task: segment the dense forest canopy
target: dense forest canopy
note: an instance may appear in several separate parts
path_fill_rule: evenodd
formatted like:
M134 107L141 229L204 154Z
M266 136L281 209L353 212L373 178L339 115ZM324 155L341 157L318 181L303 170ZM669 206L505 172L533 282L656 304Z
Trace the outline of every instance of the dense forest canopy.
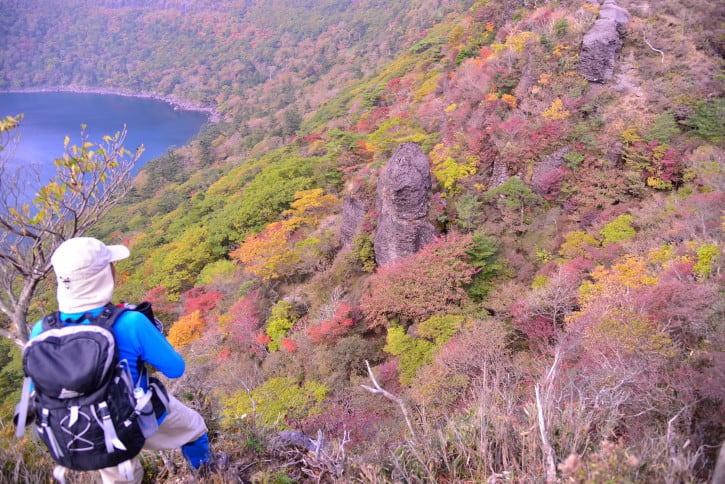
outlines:
M213 108L220 115L189 144L147 164L127 198L93 228L93 235L131 247L132 257L118 266L118 299L152 302L173 343L189 361L187 375L170 386L209 419L217 446L233 456L225 478L259 482L348 481L375 482L708 482L725 435L725 341L722 290L725 129L723 4L714 0L661 2L558 0L272 1L0 1L0 89L77 89L149 94ZM399 199L426 194L397 230L420 224L423 243L401 256L381 253L394 235L385 168L395 163L401 144L430 166L421 186L403 188ZM27 441L17 446L0 443L3 461L23 464L0 468L3 476L47 477L48 461ZM3 421L9 417L20 377L18 352L4 341L0 359L0 399ZM611 60L586 51L595 31L610 26ZM31 306L31 318L54 309L53 288L44 285ZM327 442L317 454L279 440L290 433ZM590 80L583 58L609 64L611 76ZM151 478L170 477L159 457L148 454L144 467Z
M149 93L214 107L241 128L252 130L255 135L277 127L283 120L307 115L338 92L340 88L378 69L421 32L433 25L455 7L438 0L417 2L335 2L331 1L285 2L268 1L254 2L4 2L0 39L4 46L0 72L0 90L47 86L104 89Z

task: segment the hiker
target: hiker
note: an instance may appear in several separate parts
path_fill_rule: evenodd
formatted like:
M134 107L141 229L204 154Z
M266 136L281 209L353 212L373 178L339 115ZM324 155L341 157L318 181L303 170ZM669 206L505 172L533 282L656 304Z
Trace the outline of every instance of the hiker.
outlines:
M130 254L129 249L122 245L106 245L97 239L88 237L80 237L66 240L53 253L51 261L57 280L57 298L60 320L64 326L76 324L88 324L88 318L97 318L102 311L120 312L112 326L112 331L120 360L126 360L134 384L143 388L142 395L150 390L144 363L154 367L168 378L179 378L185 371L185 362L154 324L140 312L113 308L110 303L113 295L115 278L114 262L127 258ZM158 429L154 420L152 430L141 437L144 449L157 450L180 448L183 455L197 474L214 471L216 463L210 450L207 428L200 414L154 386L156 391L149 393L155 412ZM118 465L99 469L103 483L140 483L143 478L143 469L137 455ZM42 319L32 328L29 344L43 332ZM54 473L60 481L65 470L62 466L60 478Z

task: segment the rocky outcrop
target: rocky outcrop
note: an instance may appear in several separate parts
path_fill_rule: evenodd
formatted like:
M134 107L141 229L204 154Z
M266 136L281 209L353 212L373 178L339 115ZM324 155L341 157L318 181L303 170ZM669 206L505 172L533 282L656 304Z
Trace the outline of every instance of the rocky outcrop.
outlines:
M342 215L342 219L340 231L341 241L344 246L349 246L355 236L358 232L367 210L367 205L363 200L350 196L345 196L343 200Z
M435 229L426 219L429 209L432 184L429 159L418 146L412 143L405 143L397 148L382 171L379 179L377 187L379 216L374 242L375 256L378 265L382 265L402 257L415 253L435 237Z
M533 173L531 181L532 190L539 195L545 195L551 187L552 177L556 176L557 170L566 164L566 159L564 158L570 151L567 146L545 157L538 163L534 167Z
M494 161L489 183L489 188L495 188L502 185L507 181L509 177L507 164L498 158Z
M299 431L287 430L277 432L269 441L271 449L279 451L289 447L295 447L311 451L315 451L317 447L316 443L309 437Z
M583 37L579 69L586 79L593 82L605 83L613 77L616 58L623 44L624 26L629 18L628 11L618 6L614 0L604 0L600 10L599 17L587 34Z

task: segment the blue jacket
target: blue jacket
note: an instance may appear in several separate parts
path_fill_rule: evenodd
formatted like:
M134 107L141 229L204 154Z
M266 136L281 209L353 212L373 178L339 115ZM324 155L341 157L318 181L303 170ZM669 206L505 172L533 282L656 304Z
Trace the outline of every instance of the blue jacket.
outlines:
M133 378L135 382L139 380L139 359L147 364L152 366L169 378L178 378L185 372L185 363L182 357L159 331L142 313L135 311L126 311L118 317L113 327L113 331L118 349L120 360L127 360ZM87 313L96 316L103 310L103 306L95 309L78 313L60 313L61 321L69 320L73 321L77 320ZM42 332L42 320L35 323L30 335L30 340ZM142 385L146 390L146 381L142 381ZM86 319L80 324L89 324Z

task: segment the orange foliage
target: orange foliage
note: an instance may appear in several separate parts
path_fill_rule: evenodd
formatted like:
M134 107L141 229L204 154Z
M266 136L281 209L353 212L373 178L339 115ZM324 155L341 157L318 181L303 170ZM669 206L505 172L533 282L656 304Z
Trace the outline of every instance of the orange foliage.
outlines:
M295 200L290 204L291 208L282 214L287 219L269 224L258 234L248 236L239 248L231 252L230 256L236 259L245 265L248 272L264 280L275 279L293 270L295 266L301 262L301 256L295 249L293 234L300 234L298 229L309 228L314 228L319 224L320 220L330 214L339 204L338 198L333 195L325 195L323 189L312 189L295 193Z
M173 325L169 331L168 338L169 342L177 348L185 345L200 338L205 327L205 323L201 310L197 310L182 317L177 321Z
M511 108L515 108L517 105L517 99L515 96L508 94L504 94L501 96L501 100Z
M611 300L629 300L629 295L634 290L657 283L657 277L651 273L645 260L636 256L626 255L621 263L615 264L609 269L599 266L592 271L592 278L594 282L585 281L580 288L581 303L585 305L597 298L603 298Z
M336 196L329 194L325 195L323 189L312 189L297 192L294 196L295 200L290 205L291 208L281 214L289 218L282 223L291 231L305 225L310 226L315 226L319 223L320 219L328 215L335 206L339 205L339 200Z
M265 280L269 280L279 276L279 268L286 264L293 264L296 260L296 255L292 251L288 240L291 233L283 222L275 222L267 226L261 233L247 237L240 247L229 254L245 265L248 272Z
M557 97L552 103L550 107L542 113L542 117L552 120L562 120L567 118L570 116L570 112L565 108L563 103L561 99Z

